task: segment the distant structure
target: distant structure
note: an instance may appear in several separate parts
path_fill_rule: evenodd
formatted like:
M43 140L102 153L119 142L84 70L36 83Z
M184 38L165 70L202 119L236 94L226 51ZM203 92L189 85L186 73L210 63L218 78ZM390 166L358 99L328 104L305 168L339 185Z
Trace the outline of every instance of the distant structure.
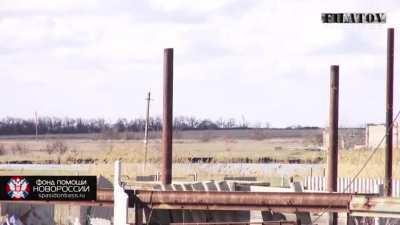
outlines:
M365 132L366 134L366 129L362 128L339 128L338 135L338 148L341 149L352 149L360 147L365 147L366 137ZM323 150L327 150L329 145L329 137L328 139L329 134L328 129L324 129L323 132Z
M386 129L385 124L375 123L368 123L365 128L339 128L339 149L355 149L359 148L372 150L376 148L381 141L380 149L385 147L385 140L381 140L385 135ZM399 123L395 121L393 128L393 148L398 149L400 148L400 130ZM323 150L326 150L328 146L328 133L327 129L324 129L323 134Z
M367 124L365 134L365 146L369 149L373 149L377 147L381 141L382 141L380 148L384 148L385 146L385 141L381 139L385 136L386 128L385 124L374 124L370 123L372 124ZM395 149L399 149L399 123L395 121L393 128L393 146Z

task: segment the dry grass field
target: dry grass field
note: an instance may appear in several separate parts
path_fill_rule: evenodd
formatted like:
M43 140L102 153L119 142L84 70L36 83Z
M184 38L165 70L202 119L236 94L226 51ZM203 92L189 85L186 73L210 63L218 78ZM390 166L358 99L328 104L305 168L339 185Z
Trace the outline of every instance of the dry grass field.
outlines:
M30 161L33 163L44 163L48 162L57 163L81 163L85 162L90 163L105 163L112 162L119 159L124 162L139 163L144 161L144 145L142 141L134 140L100 140L80 139L58 140L31 140L27 139L19 140L12 139L10 140L0 140L0 163ZM312 144L304 142L302 139L269 139L265 140L227 139L218 139L209 141L193 140L174 140L173 147L174 152L173 157L174 162L187 162L190 157L212 157L214 162L228 163L233 162L256 162L260 159L271 161L285 162L289 160L300 160L301 162L316 163L321 161L323 156L322 152L316 151L306 151L305 148ZM157 163L161 161L161 145L160 140L151 140L148 146L148 162Z
M322 175L325 161L325 151L315 151L317 145L313 139L305 138L275 138L259 140L245 139L218 138L209 140L195 139L179 139L174 141L173 148L174 176L181 180L191 180L195 172L201 180L221 179L225 176L256 176L258 180L269 181L273 183L279 182L283 176L287 178L293 176L298 179L311 174L311 166L313 175ZM50 139L0 139L0 163L29 163L52 164L83 164L90 169L81 173L97 175L102 175L108 178L112 177L114 160L122 160L124 179L131 181L138 175L156 174L160 170L161 154L161 145L159 139L151 140L148 147L148 153L146 171L143 171L144 153L144 145L142 141L136 140ZM340 150L339 171L339 176L351 176L356 173L371 152L367 150ZM383 177L384 170L383 165L384 160L383 150L379 150L361 174L360 177ZM76 174L79 172L67 171L10 171L6 169L1 169L0 174L8 174L17 172L21 174ZM195 157L212 157L211 163L190 163L189 159ZM395 154L394 177L400 178L399 166L400 158L399 154ZM262 162L262 166L257 166L257 162ZM286 165L290 162L301 163ZM253 163L250 167L248 163Z
M289 160L294 160L311 163L318 163L323 161L323 153L319 151L308 151L303 149L315 145L311 142L305 141L301 138L281 139L280 138L260 140L219 138L210 140L194 139L182 139L174 141L173 148L174 176L181 180L191 180L196 172L200 180L221 179L225 176L255 176L260 180L280 180L282 176L276 168L270 169L237 167L246 162L252 162L256 163L262 160L268 164L275 162L285 163ZM159 139L151 140L148 146L148 153L146 171L143 171L144 153L144 142L137 140L111 140L71 139L50 139L44 140L22 139L0 139L0 163L80 164L84 164L90 167L89 174L102 175L111 178L113 170L113 164L115 160L121 160L123 164L123 170L126 180L134 180L137 175L144 175L155 174L160 171L161 153L161 144ZM19 174L52 174L56 173L69 174L75 174L70 171L39 171L18 171ZM211 163L190 163L189 159L195 157L212 157ZM11 172L3 169L0 174L8 174Z

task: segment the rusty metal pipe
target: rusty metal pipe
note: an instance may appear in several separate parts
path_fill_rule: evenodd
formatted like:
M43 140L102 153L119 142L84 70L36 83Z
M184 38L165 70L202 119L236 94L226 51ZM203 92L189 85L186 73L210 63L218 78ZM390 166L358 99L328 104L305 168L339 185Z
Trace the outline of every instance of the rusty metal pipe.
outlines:
M166 209L186 209L219 210L273 210L289 212L300 211L320 211L323 209L330 211L346 211L351 200L353 194L333 193L284 193L262 192L206 192L198 191L194 192L176 191L162 191L136 190L136 199L143 204L150 204L153 208Z
M337 192L337 184L338 162L338 104L339 82L339 66L333 64L330 69L330 99L329 122L329 145L327 161L327 190L330 192Z
M386 137L385 160L385 171L384 194L386 196L392 196L392 174L393 152L393 141L392 137L393 133L392 131L393 115L393 75L394 53L394 29L390 27L387 31L387 69L386 92Z
M162 161L162 165L161 180L163 184L171 184L172 180L172 143L173 105L173 48L164 49L164 62L163 93L164 91L163 100L163 116L162 139L162 155L163 153Z
M330 192L336 192L337 190L338 161L338 111L339 103L338 99L339 93L339 65L332 65L330 69L330 99L329 122L329 146L327 160L327 190ZM329 225L337 225L337 213L331 213Z
M326 212L348 212L347 208L339 207L329 207L328 205L314 206L310 207L302 206L271 206L249 205L207 205L185 204L150 204L147 206L154 209L173 210L199 210L204 211L202 210L219 211L270 211L286 213L311 212L315 213Z

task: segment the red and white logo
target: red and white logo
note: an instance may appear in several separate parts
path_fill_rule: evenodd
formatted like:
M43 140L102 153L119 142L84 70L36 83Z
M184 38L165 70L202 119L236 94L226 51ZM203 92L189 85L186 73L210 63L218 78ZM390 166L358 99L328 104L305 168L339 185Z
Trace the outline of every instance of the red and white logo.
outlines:
M6 191L10 198L15 199L25 199L29 194L31 188L29 183L25 178L21 177L11 177L6 186Z

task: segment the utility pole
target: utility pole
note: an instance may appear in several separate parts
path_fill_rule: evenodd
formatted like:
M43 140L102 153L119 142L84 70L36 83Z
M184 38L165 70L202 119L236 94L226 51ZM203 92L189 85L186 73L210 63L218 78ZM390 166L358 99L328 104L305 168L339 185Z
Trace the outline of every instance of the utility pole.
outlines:
M35 122L35 139L38 140L38 118L37 111L34 112Z
M394 28L389 28L387 31L387 68L386 91L386 137L385 160L385 173L384 192L384 196L389 197L392 195L392 181L393 149L393 76L394 54Z
M147 161L148 141L149 135L148 136L149 120L150 104L151 98L151 94L152 93L148 92L147 97L145 100L147 101L146 114L145 130L144 139L145 151L144 158L144 162L143 171L145 174Z

